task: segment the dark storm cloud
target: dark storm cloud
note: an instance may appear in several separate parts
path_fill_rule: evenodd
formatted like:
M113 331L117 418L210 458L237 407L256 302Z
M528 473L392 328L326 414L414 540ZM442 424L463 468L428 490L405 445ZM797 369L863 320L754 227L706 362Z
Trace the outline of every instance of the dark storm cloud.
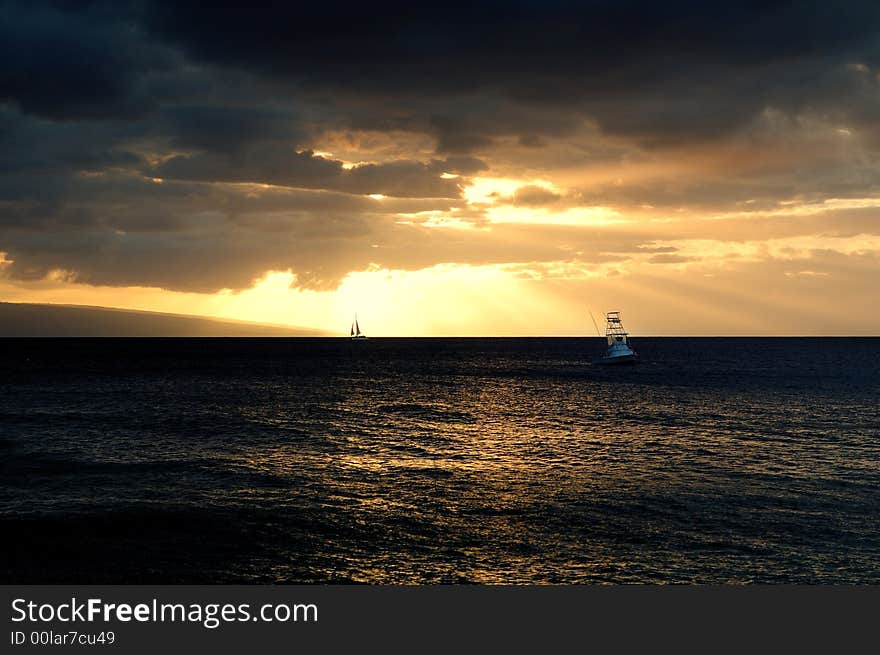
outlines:
M386 3L380 12L374 4L355 2L315 2L213 3L208 21L203 3L171 1L150 3L146 23L157 33L184 46L191 55L231 66L250 67L282 74L300 74L310 70L319 83L335 79L353 82L368 74L383 78L385 86L397 89L414 85L444 93L453 90L469 91L502 77L503 84L519 79L522 95L529 95L528 75L538 72L551 76L602 72L605 88L662 77L669 66L686 58L701 69L720 64L740 66L765 63L769 60L815 54L827 55L830 50L851 47L854 39L874 35L879 11L873 2L849 2L842 6L784 1L708 4L698 1L653 3L619 0L573 2L447 2L439 6L407 3ZM438 73L440 80L422 78L424 72ZM616 75L623 71L631 74L621 81Z
M472 175L488 169L488 164L484 161L474 157L466 156L451 156L444 159L435 159L431 161L430 168L436 172L466 175Z
M114 115L149 108L149 98L137 97L141 77L172 62L172 53L182 52L196 64L230 69L334 95L341 104L358 97L360 114L372 100L377 123L433 130L442 152L484 147L498 133L517 135L523 144L539 144L541 136L564 133L578 116L597 119L609 132L630 135L655 144L716 135L742 124L770 103L793 109L817 102L827 105L828 90L857 93L854 82L828 73L853 60L880 63L876 40L880 9L874 2L849 2L840 7L826 3L750 2L726 5L698 2L519 2L447 3L437 6L348 2L219 2L207 8L201 3L148 1L141 3L39 4L5 3L2 24L7 65L0 90L26 109L57 116ZM498 112L494 98L511 98L519 109ZM444 102L469 97L469 103Z
M346 169L342 162L315 156L312 151L292 152L284 148L268 147L254 149L240 157L204 153L187 156L176 156L149 170L153 177L187 180L223 182L246 182L305 188L333 190L359 194L379 194L398 197L453 198L461 196L460 183L453 179L445 179L432 170L430 165L409 161L398 161L381 164L366 164Z
M294 147L305 138L295 112L261 107L209 106L182 105L165 108L157 120L158 135L167 137L169 146L173 149L192 150L203 150L228 154L235 154L256 144L284 142Z
M436 230L420 224L419 212L448 212L484 226L486 219L460 199L467 178L511 162L552 161L552 150L590 126L594 148L564 155L576 162L609 149L619 158L668 149L686 160L689 148L726 137L772 149L781 132L793 134L790 149L796 155L801 131L772 125L766 137L748 132L770 109L787 118L809 113L830 124L844 124L862 139L863 150L755 166L747 171L696 171L693 176L594 185L559 194L535 186L523 186L510 201L529 208L600 204L625 209L649 203L663 210L686 206L697 210L770 209L787 197L864 196L880 189L876 151L880 146L880 89L878 85L880 6L873 2L827 3L754 2L723 6L700 2L456 2L434 5L316 2L189 3L142 0L133 2L0 2L0 249L15 263L3 269L19 278L39 278L54 268L73 271L79 280L206 291L244 287L268 269L294 270L302 285L325 289L370 264L411 269L446 262L479 264L566 259L574 251L588 263L645 254L653 241L716 233L733 238L871 229L868 211L830 212L808 220L769 216L756 227L734 219L702 227L673 222L641 231L492 226L491 230ZM434 146L345 166L340 155L318 156L324 134L345 130L423 135ZM516 152L505 161L493 150L505 144ZM655 249L658 262L681 256Z
M151 70L164 70L176 64L175 58L167 48L147 39L128 13L126 4L94 3L2 2L0 10L0 99L14 103L27 112L58 119L130 118L148 113L152 107L151 98L142 93L137 81Z
M29 117L0 106L0 174L7 176L33 175L46 176L51 173L85 171L98 171L108 167L125 166L136 166L141 159L133 153L117 149L113 144L121 132L117 126L91 122L81 125ZM0 177L0 190L5 185Z
M382 11L366 2L267 3L243 8L237 3L212 4L210 22L201 3L153 2L146 13L146 23L159 37L179 46L196 60L300 80L314 87L389 99L501 94L534 105L565 106L596 118L610 132L635 136L652 145L712 136L740 126L767 104L801 105L824 97L830 84L843 84L824 75L826 68L844 64L852 56L876 62L880 6L872 2L849 2L842 6L825 3L750 2L721 5L694 1L654 3L618 1L589 2L503 2L383 5ZM427 118L438 134L440 150L467 150L485 146L492 133L467 126L481 112L477 101L469 112L449 115L440 110ZM527 142L558 126L538 126L519 133Z
M508 100L500 100L487 95L476 101L470 96L462 100L447 102L444 110L433 109L428 118L428 131L436 137L438 152L458 153L475 151L490 145L495 137L517 135L519 140L534 144L542 136L564 137L573 134L583 119L570 108L550 106L523 106Z

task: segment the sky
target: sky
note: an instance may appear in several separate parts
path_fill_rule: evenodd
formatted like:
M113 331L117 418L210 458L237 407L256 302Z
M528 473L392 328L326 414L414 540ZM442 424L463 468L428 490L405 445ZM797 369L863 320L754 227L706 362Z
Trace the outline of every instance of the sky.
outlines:
M880 335L880 5L875 2L455 2L438 4L306 2L191 3L178 1L0 2L0 301L97 305L287 324L346 334L355 312L367 335L595 335L589 315L619 309L631 333L649 335Z

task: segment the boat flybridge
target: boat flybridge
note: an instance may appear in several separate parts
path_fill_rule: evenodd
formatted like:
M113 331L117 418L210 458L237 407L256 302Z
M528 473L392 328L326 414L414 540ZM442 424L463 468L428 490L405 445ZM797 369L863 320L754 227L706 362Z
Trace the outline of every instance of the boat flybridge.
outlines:
M606 355L595 362L604 365L619 364L638 364L638 355L630 346L628 342L628 334L623 327L619 311L613 311L605 314L606 322L606 332L607 348Z
M352 324L350 334L350 339L353 341L364 341L369 338L361 332L359 326L357 319L357 315L356 314Z

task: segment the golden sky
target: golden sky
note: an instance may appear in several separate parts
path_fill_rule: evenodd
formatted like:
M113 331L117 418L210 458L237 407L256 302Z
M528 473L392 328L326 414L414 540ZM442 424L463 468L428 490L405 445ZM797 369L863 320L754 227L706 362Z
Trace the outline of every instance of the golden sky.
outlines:
M593 335L589 314L620 309L631 333L649 335L828 335L880 333L876 283L880 278L880 61L876 61L875 13L868 4L847 16L782 9L767 17L732 9L723 31L713 13L685 4L644 10L627 22L601 4L580 9L522 5L502 16L475 9L465 30L457 15L392 17L362 23L364 32L353 35L314 7L313 34L287 35L285 17L244 17L217 10L213 22L239 33L233 45L195 28L185 7L131 14L20 4L10 24L9 76L0 88L0 301L98 305L284 324L346 334L354 313L370 336L511 335ZM103 53L100 74L90 68L96 52ZM529 38L530 51L513 48Z

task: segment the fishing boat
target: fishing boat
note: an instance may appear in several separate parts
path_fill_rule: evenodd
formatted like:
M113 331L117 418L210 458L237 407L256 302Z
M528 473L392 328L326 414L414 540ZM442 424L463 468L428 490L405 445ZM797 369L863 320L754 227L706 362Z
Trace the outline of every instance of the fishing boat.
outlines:
M353 341L364 341L368 339L360 330L357 318L356 314L352 324L350 334L350 339Z
M606 322L606 330L607 350L605 356L598 359L595 363L605 365L635 364L639 362L638 355L630 346L628 342L628 334L623 327L619 311L613 311L605 314Z

